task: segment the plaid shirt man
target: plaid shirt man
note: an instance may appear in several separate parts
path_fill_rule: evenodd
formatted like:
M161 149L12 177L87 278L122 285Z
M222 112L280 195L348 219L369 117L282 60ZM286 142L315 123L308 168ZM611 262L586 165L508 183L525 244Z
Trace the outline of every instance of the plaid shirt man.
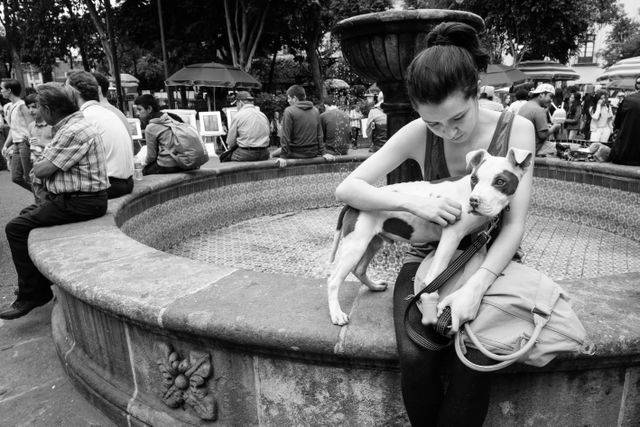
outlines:
M50 144L44 149L43 158L47 159L61 170L48 177L43 179L46 189L51 193L55 194L81 192L94 192L106 190L109 186L103 142L98 132L84 117L82 113L78 111L63 119L53 127L54 137Z

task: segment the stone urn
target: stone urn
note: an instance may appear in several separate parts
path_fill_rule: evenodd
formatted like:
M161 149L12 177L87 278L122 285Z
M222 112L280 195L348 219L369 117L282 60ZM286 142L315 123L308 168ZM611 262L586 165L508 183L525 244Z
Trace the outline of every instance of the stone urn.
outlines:
M375 81L384 93L383 111L387 114L387 129L389 137L407 123L417 117L409 102L405 84L407 68L416 54L426 47L426 36L438 23L452 21L463 22L470 25L480 32L484 30L484 21L477 15L468 12L453 10L422 9L418 10L393 10L356 16L340 21L331 32L340 40L343 56L355 72L366 79ZM387 182L391 183L421 179L421 173L415 162L407 162L389 175Z

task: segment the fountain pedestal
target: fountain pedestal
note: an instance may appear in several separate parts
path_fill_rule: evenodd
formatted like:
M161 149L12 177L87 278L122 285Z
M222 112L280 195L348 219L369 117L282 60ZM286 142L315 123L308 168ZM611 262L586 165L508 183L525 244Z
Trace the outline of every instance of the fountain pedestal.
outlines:
M426 37L435 26L443 22L454 21L467 23L479 31L484 30L484 21L478 16L468 12L450 10L423 9L419 10L394 10L357 16L343 20L332 31L340 40L343 56L356 73L369 80L374 80L384 93L385 101L382 105L383 110L387 115L387 131L389 137L417 116L410 103L405 85L407 68L416 54L426 47ZM422 174L416 162L408 161L388 175L388 183L392 183L422 179Z

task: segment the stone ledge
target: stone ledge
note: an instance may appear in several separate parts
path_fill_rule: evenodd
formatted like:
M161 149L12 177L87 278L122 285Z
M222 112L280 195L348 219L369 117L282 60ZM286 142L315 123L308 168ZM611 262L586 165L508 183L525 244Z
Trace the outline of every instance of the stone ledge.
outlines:
M208 336L228 342L285 354L289 357L317 357L368 361L368 363L395 364L396 355L391 308L392 290L374 294L348 283L343 287L342 304L348 312L353 305L352 323L342 328L332 325L329 321L324 280L262 273L200 263L152 249L124 235L116 225L128 204L142 201L156 190L174 187L192 191L199 181L214 179L218 176L259 169L277 169L272 160L247 164L223 164L216 168L178 174L149 176L135 186L133 194L110 201L107 216L92 221L34 230L29 239L30 253L39 269L67 293L114 315L156 328L163 327L173 332ZM633 273L602 278L574 280L562 283L574 298L576 308L599 351L598 358L561 358L548 369L561 369L578 365L591 366L598 359L616 358L638 364L640 351L640 323L637 309L640 297L636 287L640 274ZM587 170L624 177L634 176L628 167L585 164ZM289 168L328 163L322 159L292 160L283 173ZM539 165L577 167L570 162L542 159ZM338 162L359 162L367 155L343 156ZM515 371L528 369L515 366Z

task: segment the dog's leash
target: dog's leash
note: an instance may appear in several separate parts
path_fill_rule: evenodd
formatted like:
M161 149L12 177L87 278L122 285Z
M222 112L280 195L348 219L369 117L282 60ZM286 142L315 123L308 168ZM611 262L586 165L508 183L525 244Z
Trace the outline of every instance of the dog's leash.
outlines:
M413 306L417 308L416 305L422 294L435 292L441 287L457 272L484 246L492 239L490 234L497 226L500 217L497 216L492 219L488 228L478 234L471 244L457 257L450 263L448 267L423 289L412 297L405 311L404 320L405 327L407 334L412 341L418 345L429 350L439 350L449 345L453 342L453 338L447 336L448 330L451 326L451 309L447 306L439 317L437 323L432 327L438 335L433 334L429 337L427 337L416 330L409 322L409 313ZM424 328L428 331L428 326Z

